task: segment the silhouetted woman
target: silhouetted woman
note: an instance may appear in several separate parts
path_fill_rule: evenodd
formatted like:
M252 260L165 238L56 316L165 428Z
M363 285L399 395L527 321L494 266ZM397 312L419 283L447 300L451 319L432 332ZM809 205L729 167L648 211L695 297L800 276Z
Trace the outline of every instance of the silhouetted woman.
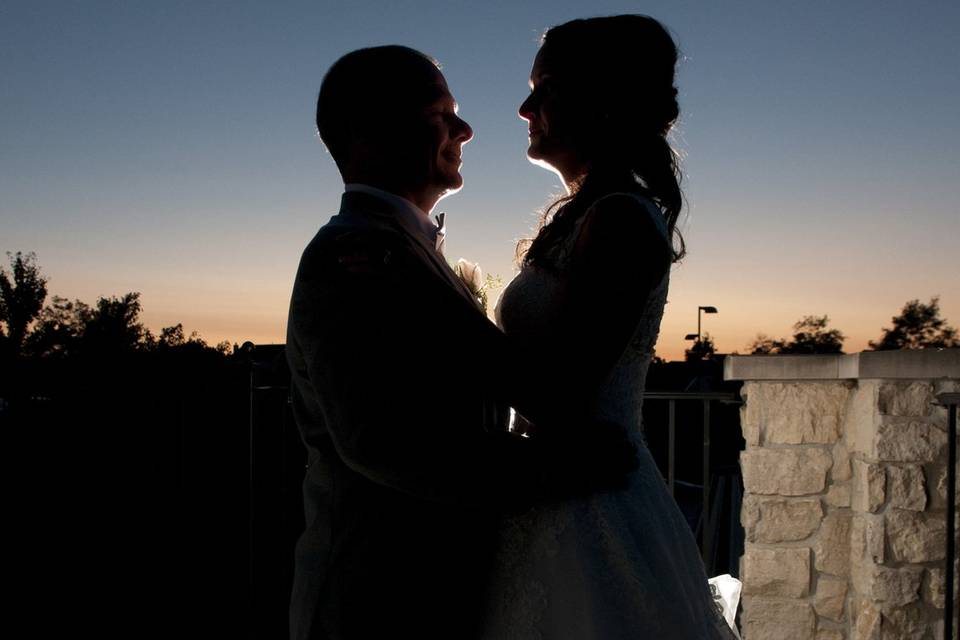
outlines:
M520 116L529 123L529 159L559 173L569 193L548 210L537 236L519 248L523 269L501 295L496 318L506 333L529 345L564 402L585 403L594 418L617 423L629 430L640 451L640 466L625 489L544 504L505 521L493 586L489 637L558 640L642 638L678 640L733 637L713 604L695 540L641 439L642 394L666 299L670 265L684 254L683 243L675 227L682 203L676 158L666 138L679 113L673 79L678 52L668 32L655 20L645 16L627 15L573 21L548 29L532 67L530 95L519 108Z

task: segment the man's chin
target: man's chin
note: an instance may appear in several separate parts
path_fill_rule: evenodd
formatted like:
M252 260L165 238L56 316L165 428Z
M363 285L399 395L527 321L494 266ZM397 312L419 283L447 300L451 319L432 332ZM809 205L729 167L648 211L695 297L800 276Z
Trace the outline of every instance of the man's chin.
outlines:
M445 193L449 194L458 192L463 187L464 183L463 177L457 171L457 173L445 176Z
M446 197L458 193L462 189L463 185L463 181L461 179L458 183L454 184L448 184L443 190L440 197L441 199Z

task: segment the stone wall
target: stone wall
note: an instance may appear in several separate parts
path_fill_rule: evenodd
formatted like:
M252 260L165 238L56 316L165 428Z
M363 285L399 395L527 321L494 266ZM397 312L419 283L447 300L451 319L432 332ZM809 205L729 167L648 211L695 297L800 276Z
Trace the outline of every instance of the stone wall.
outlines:
M741 457L745 493L741 517L745 532L745 551L740 563L743 586L742 630L745 640L942 638L946 502L947 412L934 404L937 393L960 390L960 349L933 351L910 351L830 356L731 356L725 363L725 378L744 380L741 420L747 446Z

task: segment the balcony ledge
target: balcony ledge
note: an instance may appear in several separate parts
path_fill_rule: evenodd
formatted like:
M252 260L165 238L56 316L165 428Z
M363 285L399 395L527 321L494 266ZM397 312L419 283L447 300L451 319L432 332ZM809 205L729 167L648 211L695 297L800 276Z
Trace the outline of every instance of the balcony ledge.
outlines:
M727 356L724 361L724 380L827 380L850 379L911 379L960 378L960 348L887 351L867 351L854 354L808 355L767 355Z

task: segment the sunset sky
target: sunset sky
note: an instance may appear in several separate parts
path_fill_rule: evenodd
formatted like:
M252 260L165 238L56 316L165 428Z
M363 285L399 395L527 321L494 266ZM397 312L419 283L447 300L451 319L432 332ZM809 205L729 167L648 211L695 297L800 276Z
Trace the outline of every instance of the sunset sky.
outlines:
M675 269L657 353L671 359L682 357L684 334L696 331L697 305L715 305L721 313L703 319L721 352L742 351L758 332L785 337L800 316L826 314L847 335L846 352L862 350L908 299L941 296L941 313L955 326L960 325L960 52L960 2L942 1L573 2L569 0L507 1L101 1L4 0L0 7L0 251L35 251L53 294L93 302L97 297L141 291L145 322L153 330L180 322L210 342L282 342L290 288L302 247L337 208L342 184L312 122L316 93L326 68L349 49L399 42L436 56L476 138L464 148L464 190L440 203L448 222L447 256L468 258L509 280L515 239L530 233L536 210L560 190L558 177L526 162L526 124L517 117L540 33L548 26L587 15L639 12L657 17L672 30L684 55L677 77L682 117L673 142L684 157L684 188L689 205L683 225L690 256Z

